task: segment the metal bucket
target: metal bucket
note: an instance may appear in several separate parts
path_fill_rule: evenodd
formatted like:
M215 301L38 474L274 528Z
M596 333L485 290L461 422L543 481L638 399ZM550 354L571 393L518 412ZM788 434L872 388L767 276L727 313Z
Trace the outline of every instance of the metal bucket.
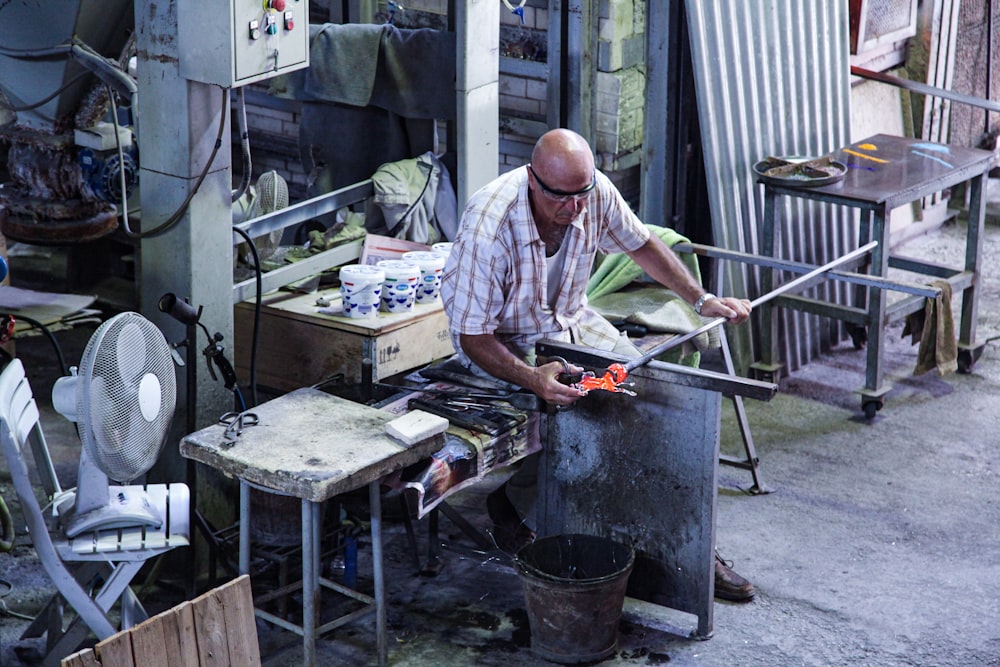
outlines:
M602 537L570 534L541 538L519 550L515 558L515 565L522 583L531 633L531 651L545 660L567 664L600 661L615 652L618 642L618 630L628 579L634 563L635 554L633 548Z

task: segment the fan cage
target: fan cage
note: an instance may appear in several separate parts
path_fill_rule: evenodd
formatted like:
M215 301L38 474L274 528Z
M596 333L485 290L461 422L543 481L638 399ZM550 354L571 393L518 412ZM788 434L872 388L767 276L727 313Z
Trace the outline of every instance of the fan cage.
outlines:
M165 442L174 412L176 400L176 380L170 348L161 331L147 319L137 313L127 312L114 317L101 325L89 341L80 364L77 394L77 414L82 416L81 433L83 443L98 466L110 479L123 483L129 483L150 469L155 463ZM148 420L140 405L140 388L145 381L146 387L159 388L159 405Z

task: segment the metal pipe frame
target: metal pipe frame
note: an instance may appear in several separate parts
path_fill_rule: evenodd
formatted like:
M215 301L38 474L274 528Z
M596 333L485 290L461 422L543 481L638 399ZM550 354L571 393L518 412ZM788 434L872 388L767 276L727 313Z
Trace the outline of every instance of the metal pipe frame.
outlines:
M252 239L347 207L365 201L375 193L371 178L362 181L316 197L294 204L282 209L233 226L248 234ZM347 263L361 255L362 243L360 239L319 253L313 256L263 274L261 291L265 293L316 274L325 269ZM232 293L233 303L238 303L255 295L256 286L254 278L233 284ZM232 242L234 246L243 241L243 237L233 231Z

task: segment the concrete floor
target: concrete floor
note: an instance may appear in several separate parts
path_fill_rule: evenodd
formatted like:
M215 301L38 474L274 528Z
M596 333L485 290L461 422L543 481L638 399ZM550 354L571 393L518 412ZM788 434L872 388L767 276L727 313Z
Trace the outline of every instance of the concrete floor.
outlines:
M1000 354L992 341L970 374L911 376L916 353L897 326L890 330L885 373L894 387L883 410L870 422L863 419L856 390L863 385L864 353L846 345L781 382L781 392L769 403L746 403L769 495L749 495L750 474L723 466L718 493L718 550L755 584L759 593L751 604L715 603L714 636L708 641L691 640L629 622L621 624L619 650L605 665L799 666L860 665L876 667L1000 665L1000 602L990 587L1000 576L1000 506L994 448L999 446ZM440 573L434 577L416 575L400 522L386 521L391 666L550 665L530 654L527 615L519 581L509 566L445 550ZM17 639L26 622L10 614L36 614L50 588L23 534L13 554L0 554L0 577L14 584L0 608L0 667L29 665L40 644ZM978 340L1000 336L1000 227L989 226L984 244ZM373 621L370 617L339 630L320 641L322 665L373 665ZM905 252L959 265L963 230L949 226L908 243ZM301 664L301 645L295 636L257 624L267 667ZM456 497L456 504L472 521L484 526L483 496L496 480ZM21 347L39 399L47 398L46 380L32 377L31 361L49 354L40 338ZM723 450L738 454L741 447L731 410L725 408ZM151 611L170 606L176 594L156 587L145 597ZM73 433L48 414L44 423L54 442L69 441ZM0 491L16 514L13 490L0 463ZM471 544L443 518L440 532L459 546ZM419 525L421 545L427 526Z

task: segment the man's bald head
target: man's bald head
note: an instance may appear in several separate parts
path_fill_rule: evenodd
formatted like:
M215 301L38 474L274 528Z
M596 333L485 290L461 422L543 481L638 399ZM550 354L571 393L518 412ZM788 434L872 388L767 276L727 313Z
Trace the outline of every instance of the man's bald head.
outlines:
M548 184L555 188L569 192L573 192L584 188L592 182L595 170L593 153L587 141L580 135L568 129L557 129L546 132L538 139L532 153L531 164L536 173Z

